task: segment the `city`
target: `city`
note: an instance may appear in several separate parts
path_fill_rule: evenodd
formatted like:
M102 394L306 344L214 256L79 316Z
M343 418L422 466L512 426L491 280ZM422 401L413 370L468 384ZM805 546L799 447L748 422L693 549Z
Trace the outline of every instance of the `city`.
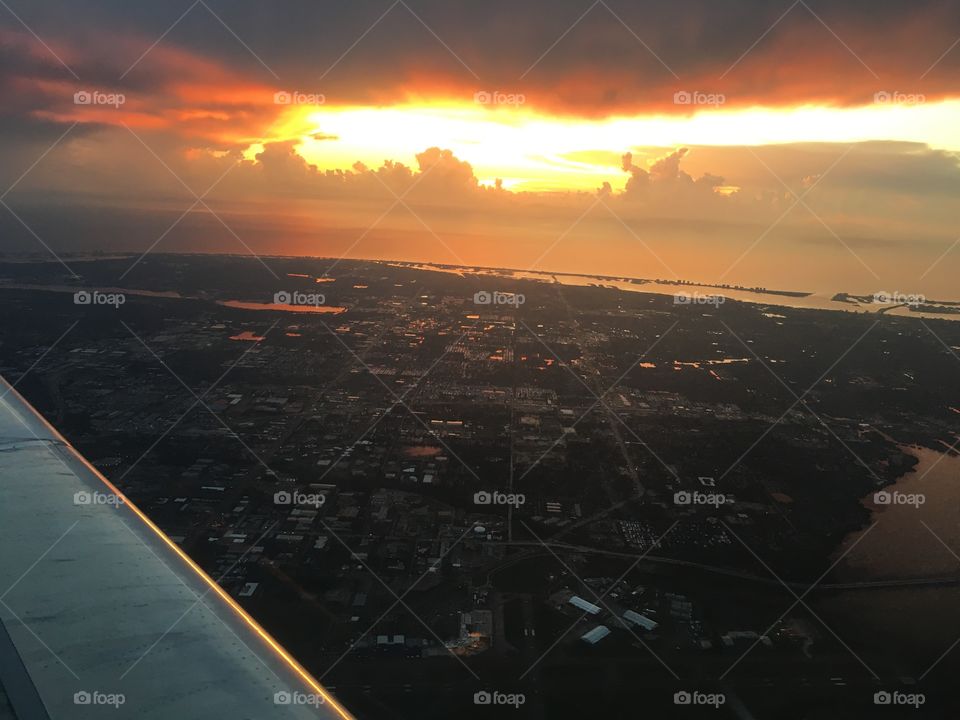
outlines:
M75 263L84 275L71 280L56 263L5 263L0 291L10 312L2 331L3 373L87 458L352 710L373 718L416 706L418 717L484 716L475 692L516 707L516 717L560 717L561 710L596 706L595 684L616 682L605 707L614 718L639 700L673 707L675 691L768 708L830 698L849 685L863 690L844 697L850 708L867 707L875 690L899 688L933 659L921 642L903 643L843 607L849 597L919 584L956 589L960 573L890 575L874 565L845 567L847 539L893 511L860 501L916 472L919 448L941 456L956 470L958 359L960 328L952 322L731 301L692 302L685 296L522 279L484 272L459 274L374 262L316 260L268 258L280 282L251 258L155 255L129 275L122 290L109 284L133 259L90 259ZM947 657L927 681L947 676L955 661ZM921 552L939 549L932 535Z

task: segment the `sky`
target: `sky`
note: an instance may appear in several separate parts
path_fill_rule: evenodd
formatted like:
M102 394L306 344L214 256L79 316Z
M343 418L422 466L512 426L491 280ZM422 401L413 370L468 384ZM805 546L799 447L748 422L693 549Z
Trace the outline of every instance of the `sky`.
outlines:
M158 3L127 0L3 0L0 11L0 251L34 253L53 258L84 251L197 252L374 258L768 286L791 290L918 293L960 301L955 279L960 262L960 4L925 0L676 0L546 0L463 2L451 0L284 0L187 0Z

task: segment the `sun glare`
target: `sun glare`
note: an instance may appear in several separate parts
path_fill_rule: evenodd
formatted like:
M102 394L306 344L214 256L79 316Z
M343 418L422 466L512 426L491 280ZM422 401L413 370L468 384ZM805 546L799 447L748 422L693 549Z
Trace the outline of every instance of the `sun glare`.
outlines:
M851 108L809 106L787 109L756 108L731 110L720 108L681 117L663 115L592 120L543 115L526 106L492 106L459 103L414 104L375 108L323 106L293 106L264 140L299 140L298 153L322 170L351 168L358 161L372 168L390 159L416 167L416 154L432 146L444 147L472 165L480 183L491 184L502 178L504 186L514 190L596 190L604 181L619 189L626 180L618 159L624 151L650 147L763 145L802 142L856 142L874 140L923 142L940 149L960 150L960 101L944 101L932 103L890 103ZM262 146L262 141L246 154L251 158Z

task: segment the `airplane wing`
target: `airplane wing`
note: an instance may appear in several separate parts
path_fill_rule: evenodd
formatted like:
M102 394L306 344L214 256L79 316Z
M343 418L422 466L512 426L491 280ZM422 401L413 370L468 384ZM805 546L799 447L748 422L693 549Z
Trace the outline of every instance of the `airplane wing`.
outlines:
M353 717L221 588L70 445L7 382L0 377L0 720L81 720L104 717L119 720L185 720L348 719Z

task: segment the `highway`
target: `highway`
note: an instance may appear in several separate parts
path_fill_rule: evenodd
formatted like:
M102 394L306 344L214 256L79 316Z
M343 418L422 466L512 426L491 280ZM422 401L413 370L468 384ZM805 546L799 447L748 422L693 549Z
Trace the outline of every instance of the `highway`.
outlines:
M621 552L565 543L548 542L544 544L534 541L514 541L512 542L494 542L498 544L534 548L534 550L524 552L506 558L488 571L488 577L502 569L539 555L551 555L550 550L598 554L634 560L642 553ZM913 578L897 578L837 583L822 583L816 586L816 591L859 590L910 587L923 587L960 585L960 572L956 575ZM689 568L723 576L776 587L782 587L784 583L771 576L763 576L740 570L651 554L644 557L642 562ZM795 590L806 591L811 583L787 581L786 585Z

